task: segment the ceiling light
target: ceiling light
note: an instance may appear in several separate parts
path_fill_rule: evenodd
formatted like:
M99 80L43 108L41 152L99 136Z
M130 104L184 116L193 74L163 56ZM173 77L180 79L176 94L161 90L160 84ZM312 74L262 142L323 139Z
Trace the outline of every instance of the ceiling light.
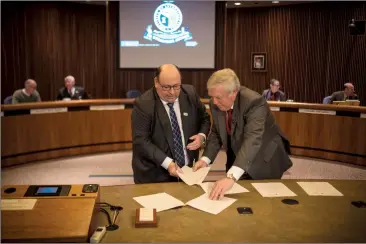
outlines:
M241 3L239 2L237 2L233 4L237 5L241 5Z
M276 4L280 2L278 1L272 1L272 3Z

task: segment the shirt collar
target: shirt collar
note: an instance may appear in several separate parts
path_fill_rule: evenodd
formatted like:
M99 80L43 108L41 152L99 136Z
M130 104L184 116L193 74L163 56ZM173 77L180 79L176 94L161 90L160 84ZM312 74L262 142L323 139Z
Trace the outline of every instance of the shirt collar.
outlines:
M30 94L28 94L24 88L23 90L22 90L25 95L30 96L32 95Z
M161 102L162 100L163 105L166 105L170 102L167 102L160 98ZM178 102L178 96L177 98L174 102L174 103Z

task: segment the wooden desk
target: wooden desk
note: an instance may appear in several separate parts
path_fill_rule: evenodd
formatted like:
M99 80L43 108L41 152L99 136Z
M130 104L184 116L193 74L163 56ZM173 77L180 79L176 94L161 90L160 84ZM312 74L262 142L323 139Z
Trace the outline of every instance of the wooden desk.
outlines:
M281 202L282 198L264 198L253 188L250 181L240 181L239 183L251 192L232 195L227 196L239 200L217 215L206 213L187 206L177 209L158 212L158 228L134 228L135 210L141 206L131 198L139 196L165 192L182 201L186 202L203 194L203 190L198 186L189 186L184 183L168 183L101 187L101 200L117 205L122 205L124 209L118 217L117 224L121 227L116 231L107 233L102 242L247 242L251 243L258 242L265 243L280 242L305 242L309 243L320 242L366 242L366 208L357 208L351 205L351 201L360 200L366 201L366 181L328 181L345 196L340 197L308 196L294 180L281 180L284 184L292 190L297 196L292 198L299 200L299 205L286 205ZM254 215L238 215L236 207L252 207ZM104 215L99 215L99 225L107 224L107 220ZM258 182L280 182L278 181L254 181Z
M1 148L2 167L29 162L75 155L116 151L132 148L131 121L131 115L134 99L114 99L110 100L91 100L60 102L48 102L1 106L2 115L1 122L1 137L2 141ZM273 113L279 125L289 139L292 147L293 155L314 157L362 165L366 165L366 123L366 107L316 104L277 102L269 102ZM202 99L203 103L208 103L208 99Z

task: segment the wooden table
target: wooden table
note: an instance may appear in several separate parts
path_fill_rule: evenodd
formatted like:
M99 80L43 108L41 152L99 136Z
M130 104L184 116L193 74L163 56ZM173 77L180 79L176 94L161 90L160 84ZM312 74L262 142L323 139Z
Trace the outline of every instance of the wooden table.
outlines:
M133 185L105 187L101 187L101 200L116 205L121 205L124 209L119 215L116 223L121 227L117 230L106 234L102 242L260 242L264 243L279 242L366 242L366 208L357 208L351 205L351 201L360 200L366 201L366 181L328 181L344 195L340 197L314 196L308 196L294 180L286 180L278 181L274 180L270 181L254 181L258 182L282 182L298 196L290 197L299 201L299 205L287 205L281 202L282 198L264 198L251 186L252 181L240 181L239 183L250 191L249 193L236 194L228 196L239 200L217 215L213 215L187 206L177 209L169 210L158 213L158 228L135 228L134 224L136 208L142 207L132 197L165 192L185 202L202 195L204 190L197 186L189 186L184 183L168 183ZM236 207L252 207L254 215L238 215ZM107 224L106 216L99 214L99 225Z
M116 151L132 148L131 121L131 115L134 99L113 99L109 100L94 100L46 102L12 105L1 105L2 114L1 123L1 158L3 167L29 162L75 155ZM269 102L272 111L278 124L290 140L292 151L294 155L306 156L338 161L361 165L366 165L366 107L299 103L275 102ZM201 99L204 103L208 104L208 99Z

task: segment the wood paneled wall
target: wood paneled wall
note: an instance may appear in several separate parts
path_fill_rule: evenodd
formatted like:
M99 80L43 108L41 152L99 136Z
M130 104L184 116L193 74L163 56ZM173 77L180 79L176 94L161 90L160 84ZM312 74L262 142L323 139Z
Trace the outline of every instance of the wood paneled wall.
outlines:
M342 88L343 83L348 79L354 83L362 105L366 105L366 36L349 36L348 23L349 19L366 19L366 4L361 2L335 2L313 3L267 8L253 8L225 9L224 2L217 2L216 25L216 68L230 67L236 71L243 84L259 92L268 87L269 80L274 77L280 80L285 91L294 100L304 102L321 102L323 97ZM118 70L117 48L118 2L111 2L106 6L66 2L3 2L1 10L1 90L2 100L16 89L22 88L26 78L35 78L43 100L55 100L58 88L63 87L63 78L70 74L75 76L77 84L85 87L93 98L123 98L128 90L137 89L144 91L150 88L152 84L153 70ZM206 94L206 82L212 71L208 70L184 70L182 74L185 83L193 84L203 98ZM268 71L264 73L251 72L250 57L252 52L268 52Z

